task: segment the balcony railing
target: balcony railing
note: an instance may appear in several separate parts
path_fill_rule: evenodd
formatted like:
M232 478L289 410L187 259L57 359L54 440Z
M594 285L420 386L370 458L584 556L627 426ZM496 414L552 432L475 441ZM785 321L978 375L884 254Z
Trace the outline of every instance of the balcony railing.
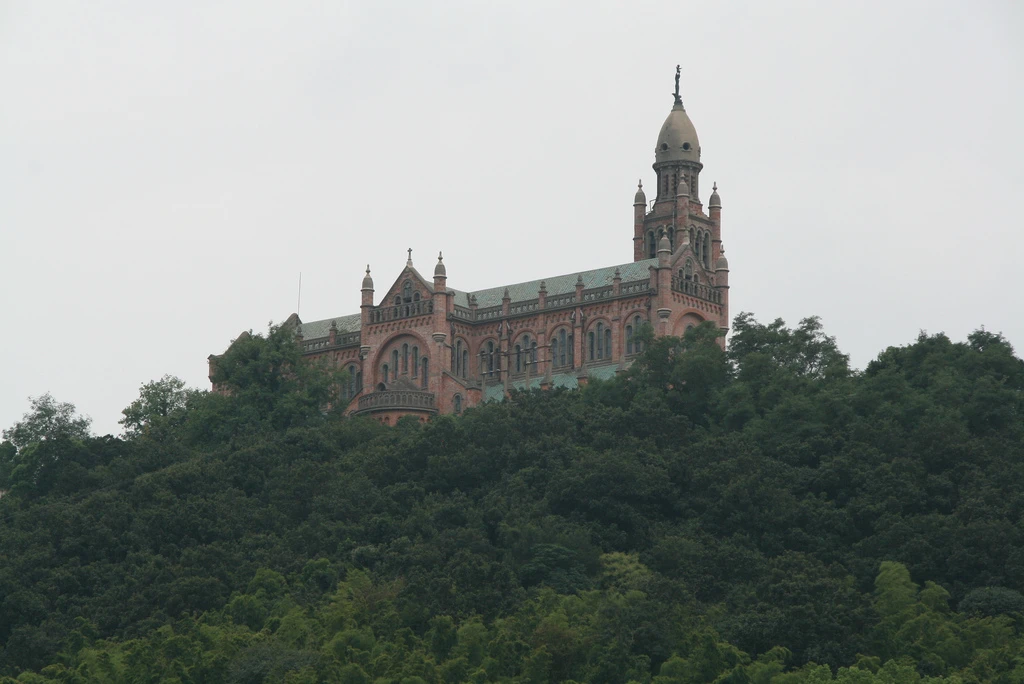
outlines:
M594 301L599 299L612 297L614 293L613 287L609 286L606 287L583 291L583 301Z
M382 305L373 309L371 313L371 321L375 323L400 319L433 313L433 301L429 300L419 300L421 301L410 302L394 305Z
M361 334L359 330L354 332L337 334L335 344L331 346L329 337L324 337L305 340L301 344L303 352L315 352L323 349L354 346L358 346L361 340Z
M379 390L366 395L359 398L356 414L360 413L387 410L401 410L405 409L426 412L436 413L434 393L409 390Z
M509 316L519 316L537 311L560 308L577 304L577 297L574 291L563 294L546 297L545 305L541 306L539 299L528 300L511 304L509 308ZM505 316L503 306L499 305L485 308L472 309L456 306L450 318L472 321L483 321L500 319ZM582 291L581 302L591 302L615 297L613 286L605 286ZM649 280L621 284L620 296L633 295L647 292L650 288Z
M671 287L673 291L693 296L699 299L718 304L720 304L722 300L720 291L713 287L689 280L673 277L671 283Z
M634 282L622 284L620 291L622 295L627 295L640 293L648 291L650 288L650 281L648 280Z

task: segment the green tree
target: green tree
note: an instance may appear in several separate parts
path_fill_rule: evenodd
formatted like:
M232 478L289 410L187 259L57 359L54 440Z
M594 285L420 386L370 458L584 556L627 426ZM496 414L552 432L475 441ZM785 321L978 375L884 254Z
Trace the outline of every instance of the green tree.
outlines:
M344 373L334 370L325 362L309 362L302 357L294 324L276 325L271 324L266 335L247 333L239 337L222 356L213 359L212 382L227 393L229 400L227 410L234 434L254 430L281 430L318 421L337 394ZM216 410L221 402L214 399L205 406Z
M23 419L2 432L2 437L20 450L31 444L46 440L65 439L86 439L90 433L91 417L76 415L76 406L67 402L58 402L51 394L47 393L40 396L29 398L31 410L23 415Z
M786 369L797 376L810 378L841 377L849 374L849 357L838 349L835 338L825 334L820 319L816 316L802 319L796 329L789 329L781 318L769 324L760 324L750 312L742 312L734 318L729 347L729 356L742 369L744 365L758 358L766 358L777 367Z
M140 385L139 397L122 411L123 416L119 423L124 427L125 435L130 438L139 436L147 428L159 425L175 415L181 415L191 399L200 394L199 390L188 388L183 380L171 375L164 375L161 379Z

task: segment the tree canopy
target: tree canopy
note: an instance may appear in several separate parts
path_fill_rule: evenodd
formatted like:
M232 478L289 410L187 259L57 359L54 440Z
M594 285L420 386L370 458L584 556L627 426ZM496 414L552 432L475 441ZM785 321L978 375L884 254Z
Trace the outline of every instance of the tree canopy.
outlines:
M91 421L89 417L78 416L74 405L66 402L58 402L49 392L37 397L30 397L30 410L24 415L22 420L2 432L2 438L21 450L28 446L45 440L66 439L83 439L89 436Z
M1024 682L1024 365L1004 337L981 329L962 342L923 333L911 344L887 349L859 373L813 317L793 328L740 314L725 352L712 325L694 328L681 338L646 338L645 351L627 372L576 391L528 391L423 425L405 419L392 429L331 410L341 377L302 363L290 329L243 336L215 365L215 379L226 392L199 392L168 376L140 387L140 398L125 410L123 439L37 428L0 448L0 682L347 682L397 684L572 682L664 684L707 682Z

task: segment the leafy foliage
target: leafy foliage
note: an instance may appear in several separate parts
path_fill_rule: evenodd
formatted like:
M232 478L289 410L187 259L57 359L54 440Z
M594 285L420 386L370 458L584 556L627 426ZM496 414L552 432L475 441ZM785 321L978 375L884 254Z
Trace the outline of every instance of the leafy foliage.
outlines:
M813 318L792 329L740 314L726 354L713 327L697 327L682 338L647 339L645 354L614 381L592 383L582 390L524 393L422 426L405 420L394 428L331 414L338 377L302 363L288 327L242 337L214 366L220 392L194 392L170 376L141 387L140 398L125 410L125 439L40 432L43 437L0 446L0 676L0 682L453 682L839 682L1024 681L1024 525L1024 365L1003 337L979 330L962 343L923 333L912 345L888 349L859 374Z
M89 436L90 418L76 415L76 407L72 404L55 400L53 396L47 393L37 397L30 397L31 410L24 415L22 420L2 432L2 438L20 449L45 440L72 439L83 439Z
M124 428L126 438L138 437L145 429L157 429L168 421L182 417L190 401L194 400L201 394L196 390L187 388L184 381L174 376L166 375L159 380L143 384L140 388L140 396L122 411L123 417L119 422Z

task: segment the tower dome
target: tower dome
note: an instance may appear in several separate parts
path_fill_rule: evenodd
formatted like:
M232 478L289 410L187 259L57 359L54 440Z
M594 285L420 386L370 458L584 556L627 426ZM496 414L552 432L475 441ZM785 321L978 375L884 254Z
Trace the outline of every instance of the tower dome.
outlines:
M695 127L686 112L681 102L676 102L665 121L659 133L656 149L656 162L674 162L681 161L700 162L700 147Z
M700 149L695 127L684 109L679 90L680 66L676 66L674 104L660 131L656 147L656 163L686 161L699 163L700 157Z
M642 184L642 180L638 182L638 188L635 195L634 200L634 205L641 204L646 206L647 202L645 193L644 193Z
M720 255L716 263L716 270L725 271L729 271L729 264L725 254L724 244L721 248Z
M366 268L366 272L362 282L362 290L373 290L374 287L372 278L370 274L370 268L368 263Z

